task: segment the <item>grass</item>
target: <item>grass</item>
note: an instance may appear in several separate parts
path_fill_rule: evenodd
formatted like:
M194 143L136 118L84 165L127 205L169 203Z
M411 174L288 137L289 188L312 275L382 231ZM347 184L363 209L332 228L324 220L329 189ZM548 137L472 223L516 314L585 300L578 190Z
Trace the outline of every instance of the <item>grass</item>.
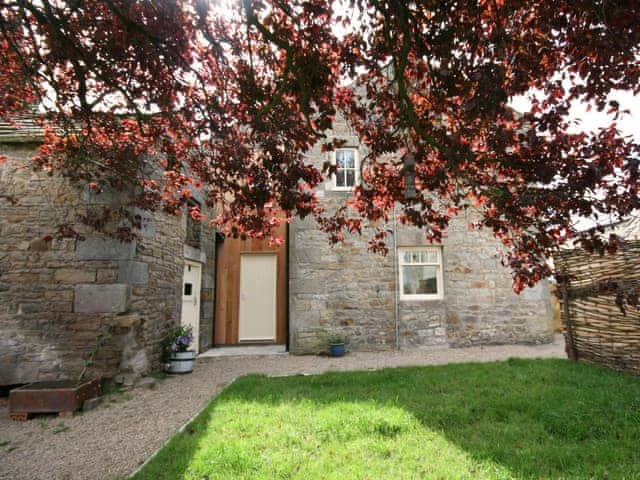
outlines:
M55 434L63 433L70 430L70 427L62 422L53 428L52 432Z
M558 360L510 360L505 362L391 369L376 371L273 378L255 375L240 378L224 391L182 432L177 434L133 479L155 479L491 479L640 479L640 380L594 366Z
M12 451L16 450L16 447L11 446L11 441L9 440L0 440L0 450L2 450L8 453L12 452Z

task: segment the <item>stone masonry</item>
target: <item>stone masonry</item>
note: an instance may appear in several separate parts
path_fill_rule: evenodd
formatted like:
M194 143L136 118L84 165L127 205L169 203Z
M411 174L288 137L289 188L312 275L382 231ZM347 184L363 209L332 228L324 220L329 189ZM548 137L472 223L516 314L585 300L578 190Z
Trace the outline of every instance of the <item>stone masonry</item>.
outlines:
M31 171L28 163L38 145L32 141L0 141L0 153L8 156L10 161L0 167L0 386L32 381L74 378L83 368L100 335L108 337L95 357L90 374L110 376L120 371L140 374L159 367L162 344L169 328L180 321L184 260L200 261L203 271L200 310L200 350L210 347L213 333L215 261L215 233L204 226L197 247L186 243L187 216L173 217L158 213L134 212L143 216L143 226L134 242L122 243L77 224L78 215L88 214L93 206L122 202L121 195L82 193L61 178ZM545 342L553 339L549 295L545 283L516 296L511 289L511 273L499 264L499 244L488 232L467 230L471 217L463 215L453 220L442 246L443 300L403 301L398 296L397 248L425 245L422 233L416 229L389 224L398 234L388 239L389 255L383 256L367 252L367 236L351 236L345 243L332 248L312 220L295 220L289 227L289 343L292 353L316 353L325 350L328 335L343 335L353 350L386 350L448 344L455 346L498 343ZM338 207L350 193L330 190L329 181L317 190L329 210ZM58 224L73 222L86 239L54 238ZM343 123L332 133L365 154L353 132ZM309 157L318 167L329 158L316 147ZM197 191L193 198L204 204Z
M396 294L398 280L396 247L429 245L420 230L396 224L397 235L388 238L389 254L384 256L367 252L367 235L349 237L345 243L331 247L325 234L319 231L313 220L295 220L290 227L289 242L289 274L290 348L293 353L314 353L326 351L327 337L337 335L345 337L351 350L386 350L448 344L454 346L511 343L539 343L553 341L553 330L548 286L544 282L517 295L513 292L510 271L501 265L499 257L500 244L488 231L469 231L470 213L454 218L442 245L444 296L442 300L401 301ZM351 192L332 191L329 180L316 190L329 211L340 205ZM365 153L354 132L344 122L333 129L332 136L346 140L346 147L358 148L361 159ZM317 146L308 156L318 168L330 157Z
M57 225L66 222L77 222L77 215L87 213L92 206L120 201L118 196L107 194L95 195L79 191L62 178L32 171L28 164L37 147L37 143L13 142L0 145L0 154L8 155L9 161L0 167L0 385L10 385L39 380L74 378L85 366L86 358L101 334L107 338L95 357L90 374L111 376L120 371L140 374L159 367L163 342L169 328L180 320L183 268L185 257L203 263L200 345L204 349L211 344L213 322L214 234L210 228L203 228L200 249L184 245L186 226L186 216L174 217L159 213L137 212L144 217L144 225L133 242L127 243L93 232L86 226L75 224L86 239L55 238Z

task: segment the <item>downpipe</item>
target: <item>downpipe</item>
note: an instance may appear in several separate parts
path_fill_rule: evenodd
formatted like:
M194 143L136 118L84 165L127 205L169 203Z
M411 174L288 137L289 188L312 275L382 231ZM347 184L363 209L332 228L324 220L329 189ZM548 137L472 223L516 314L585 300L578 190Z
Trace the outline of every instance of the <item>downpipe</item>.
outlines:
M397 237L396 205L394 201L392 213L392 225L393 247L393 271L394 279L393 283L394 287L394 316L395 338L395 350L400 350L399 341L399 302L398 267Z

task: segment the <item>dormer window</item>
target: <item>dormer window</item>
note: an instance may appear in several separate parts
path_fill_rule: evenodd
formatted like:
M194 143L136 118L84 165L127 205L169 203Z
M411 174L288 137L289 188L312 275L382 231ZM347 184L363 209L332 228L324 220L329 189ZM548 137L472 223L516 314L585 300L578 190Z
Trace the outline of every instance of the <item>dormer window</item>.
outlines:
M336 167L336 171L333 177L333 189L347 191L352 190L359 182L359 175L360 177L358 150L355 148L342 148L334 151L334 159Z

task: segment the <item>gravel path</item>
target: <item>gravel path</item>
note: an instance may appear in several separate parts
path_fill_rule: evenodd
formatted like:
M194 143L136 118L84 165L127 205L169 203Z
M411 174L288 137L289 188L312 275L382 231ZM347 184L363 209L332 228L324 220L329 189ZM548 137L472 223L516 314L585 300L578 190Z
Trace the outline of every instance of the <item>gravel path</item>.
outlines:
M552 357L565 358L561 336L553 344L534 346L499 346L452 349L447 348L378 353L357 352L339 359L310 356L232 357L199 359L193 374L166 378L153 390L137 389L129 393L117 395L116 401L104 404L94 410L64 420L54 416L39 416L27 422L13 422L8 419L6 399L0 400L0 478L39 480L68 479L72 480L125 478L130 474L163 444L176 430L201 409L210 398L236 377L249 373L265 373L271 375L287 375L303 373L318 373L330 370L358 370L397 366L439 364L458 362L503 360L512 357Z

